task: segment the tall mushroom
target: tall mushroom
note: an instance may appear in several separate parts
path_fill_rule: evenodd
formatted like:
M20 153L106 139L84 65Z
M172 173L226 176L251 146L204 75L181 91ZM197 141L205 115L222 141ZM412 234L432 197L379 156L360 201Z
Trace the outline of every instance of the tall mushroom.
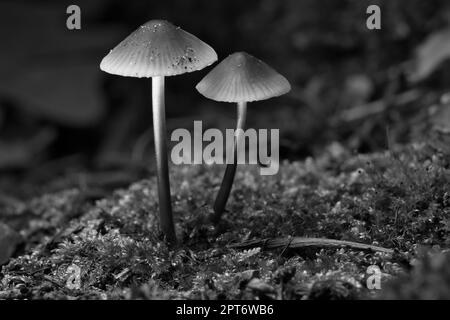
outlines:
M260 60L244 52L237 52L229 56L221 62L211 71L197 84L196 89L207 98L217 101L237 103L237 122L234 149L234 162L227 165L225 173L217 196L214 205L214 212L213 221L218 222L223 212L231 190L236 170L237 162L237 146L240 138L240 134L244 129L246 116L247 102L263 100L273 97L282 95L290 91L291 87L287 79L266 64Z
M143 78L152 78L152 90L153 120L158 184L160 221L161 229L169 242L176 242L176 238L172 215L167 153L167 137L165 116L164 81L166 76L172 76L199 70L211 64L217 60L217 54L211 47L193 35L165 20L152 20L141 26L120 43L101 61L100 69L108 73L124 76Z

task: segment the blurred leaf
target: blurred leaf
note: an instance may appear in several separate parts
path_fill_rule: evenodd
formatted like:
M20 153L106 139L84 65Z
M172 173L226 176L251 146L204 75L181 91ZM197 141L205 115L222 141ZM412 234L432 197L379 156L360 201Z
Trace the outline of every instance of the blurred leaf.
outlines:
M13 230L8 226L0 222L0 266L6 262L7 262L16 249L18 245L21 241L21 236L17 232Z
M0 169L24 168L29 167L33 164L36 164L39 154L49 146L56 138L56 133L54 130L47 128L43 128L28 139L24 139L16 141L10 141L0 140Z
M119 39L122 35L117 28L100 28L94 25L87 26L83 24L81 30L71 31L66 28L65 21L66 4L62 3L32 3L2 2L0 6L0 36L2 40L2 49L0 53L0 94L17 103L13 104L42 117L69 126L86 126L97 122L104 112L104 107L101 99L100 80L103 75L98 66L101 58ZM89 7L83 7L83 15L88 13Z
M439 106L439 107L432 116L431 119L434 129L439 131L443 133L450 133L450 102L446 102Z
M345 83L344 91L342 97L342 102L346 107L347 105L354 106L359 105L367 102L374 90L374 85L371 79L367 75L363 74L352 74L346 78Z
M104 113L104 106L100 94L100 75L97 69L97 65L88 61L67 61L67 65L62 66L55 64L44 66L31 67L26 70L22 70L9 78L7 82L8 86L0 89L4 93L12 97L28 112L70 126L83 126L90 125L97 122Z
M409 75L409 81L415 82L423 80L433 73L439 66L439 65L450 57L450 27L436 32L432 34L417 48L415 57L414 66Z

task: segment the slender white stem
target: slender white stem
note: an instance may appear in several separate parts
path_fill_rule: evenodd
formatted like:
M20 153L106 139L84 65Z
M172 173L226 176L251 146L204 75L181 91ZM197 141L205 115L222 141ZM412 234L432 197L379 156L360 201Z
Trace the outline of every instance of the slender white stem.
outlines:
M152 77L152 100L153 120L155 147L157 172L159 203L159 209L161 230L162 230L167 240L171 243L176 242L176 236L173 222L170 190L167 149L167 135L165 113L165 99L164 92L165 88L164 83L165 78L162 76Z
M241 139L242 139L243 133L241 130L244 130L245 126L246 117L247 109L247 102L239 102L237 103L238 109L237 121L236 132L235 154L235 158L237 156L237 152L236 148L239 144Z
M220 219L223 213L232 188L236 170L238 158L238 145L243 136L243 131L245 127L247 104L247 102L238 102L237 105L238 106L237 121L235 137L234 150L234 160L232 164L228 164L226 168L224 176L217 196L214 205L214 212L213 221L217 223Z

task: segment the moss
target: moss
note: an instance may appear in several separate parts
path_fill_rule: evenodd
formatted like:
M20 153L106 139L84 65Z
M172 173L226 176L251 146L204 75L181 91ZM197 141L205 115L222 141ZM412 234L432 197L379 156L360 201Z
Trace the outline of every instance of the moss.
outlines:
M216 227L209 222L211 206L222 176L223 168L212 166L178 166L170 168L175 220L180 243L179 247L170 250L162 241L157 219L156 178L135 182L126 189L121 189L96 202L80 201L81 190L72 189L44 195L28 201L18 214L27 212L27 223L22 225L21 233L31 239L23 253L3 266L0 285L0 298L31 298L124 299L147 298L248 299L261 298L278 299L365 298L379 295L366 287L368 265L378 265L382 273L382 294L388 281L410 272L411 263L421 257L417 250L419 246L447 249L449 245L450 205L448 192L450 185L448 161L426 145L409 145L390 152L353 156L348 152L327 152L315 159L310 158L302 162L284 162L276 176L260 176L256 167L240 166L224 220ZM347 249L267 250L260 248L243 251L229 249L228 244L254 238L271 238L283 236L325 237L378 245L395 249L395 254L369 253ZM67 285L73 275L68 271L72 265L80 268L80 288ZM434 270L425 263L417 272L425 274ZM414 275L401 280L415 288ZM393 284L385 293L387 297L399 297L393 293Z
M414 261L414 267L411 273L406 274L391 282L387 288L382 293L380 298L387 299L417 299L434 300L439 299L446 300L450 299L450 290L449 286L450 280L450 254L448 251L443 253L436 249L429 252L423 252L418 259Z

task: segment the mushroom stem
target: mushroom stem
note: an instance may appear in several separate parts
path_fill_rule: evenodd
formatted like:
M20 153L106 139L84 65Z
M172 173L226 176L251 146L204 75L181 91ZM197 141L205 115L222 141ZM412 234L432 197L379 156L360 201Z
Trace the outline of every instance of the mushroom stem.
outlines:
M159 203L160 224L163 233L169 243L176 243L176 236L173 222L168 168L167 143L167 136L165 115L164 76L154 76L152 79L152 99L153 121L155 145L157 172Z
M245 125L246 116L247 102L243 102L238 102L237 104L238 108L237 123L235 135L234 150L234 159L233 163L227 165L220 189L216 198L214 205L214 211L213 222L218 223L223 213L228 199L230 194L237 166L238 155L237 148L243 136L243 132Z

